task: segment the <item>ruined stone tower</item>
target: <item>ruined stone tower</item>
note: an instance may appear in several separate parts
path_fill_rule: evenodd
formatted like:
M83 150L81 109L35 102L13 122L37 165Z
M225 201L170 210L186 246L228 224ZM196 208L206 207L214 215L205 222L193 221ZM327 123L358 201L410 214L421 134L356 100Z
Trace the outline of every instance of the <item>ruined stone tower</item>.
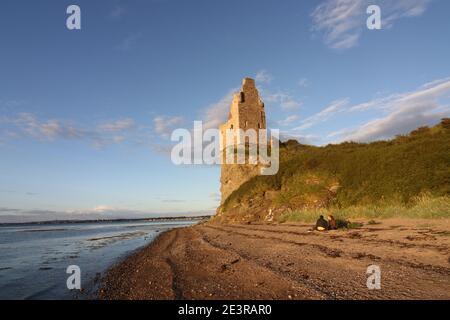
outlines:
M257 130L262 129L266 129L266 121L264 108L264 104L261 100L253 79L245 78L243 81L241 90L234 94L229 114L228 121L220 127L222 134L224 134L224 130L229 129L241 129L246 130L251 128Z
M234 94L230 109L229 117L227 122L220 126L221 137L223 142L226 134L226 130L236 130L240 129L244 130L253 129L258 133L260 129L266 129L266 120L264 104L260 98L254 80L249 78L245 78L242 83L242 87L240 91ZM248 180L260 173L260 164L222 164L221 171L221 202L223 203L230 194ZM240 140L239 136L236 136L235 144L245 144L245 142Z

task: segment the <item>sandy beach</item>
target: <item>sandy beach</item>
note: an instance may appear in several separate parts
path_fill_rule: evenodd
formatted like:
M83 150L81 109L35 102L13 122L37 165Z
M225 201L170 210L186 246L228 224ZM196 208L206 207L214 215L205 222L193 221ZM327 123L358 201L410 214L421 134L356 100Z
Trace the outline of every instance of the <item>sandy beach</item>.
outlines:
M365 225L358 229L323 232L309 232L309 224L252 225L220 225L207 223L166 232L162 234L151 244L110 269L103 281L99 294L99 299L450 299L450 220L392 220L382 220L376 225ZM382 290L368 290L366 270L369 265L377 265L381 268Z

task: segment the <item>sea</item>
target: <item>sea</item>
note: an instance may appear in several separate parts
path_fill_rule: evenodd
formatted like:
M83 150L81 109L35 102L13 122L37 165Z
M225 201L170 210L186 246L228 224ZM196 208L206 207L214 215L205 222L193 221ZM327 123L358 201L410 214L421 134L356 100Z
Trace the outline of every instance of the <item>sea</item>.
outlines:
M67 223L55 222L49 223L10 225L0 225L0 299L15 300L29 299L48 300L61 299L65 300L76 299L95 299L102 278L108 269L135 251L147 245L161 233L167 230L195 224L199 220L150 221L140 220L138 221L76 222ZM79 269L81 286L80 290L72 288L76 282L73 277L68 281L69 277L74 276L74 269Z

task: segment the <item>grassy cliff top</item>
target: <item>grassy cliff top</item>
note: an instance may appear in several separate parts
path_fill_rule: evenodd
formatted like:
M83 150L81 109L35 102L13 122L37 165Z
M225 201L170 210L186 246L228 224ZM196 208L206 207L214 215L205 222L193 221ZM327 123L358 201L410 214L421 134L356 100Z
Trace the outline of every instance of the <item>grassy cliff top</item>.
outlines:
M228 197L218 211L223 216L230 215L251 216L257 220L265 217L270 209L279 212L314 209L335 208L347 208L357 206L390 205L409 205L425 194L430 197L450 197L450 119L443 119L439 125L432 127L422 127L408 134L391 140L368 143L359 143L349 142L321 147L303 145L292 139L280 145L280 170L275 176L258 176L245 183Z

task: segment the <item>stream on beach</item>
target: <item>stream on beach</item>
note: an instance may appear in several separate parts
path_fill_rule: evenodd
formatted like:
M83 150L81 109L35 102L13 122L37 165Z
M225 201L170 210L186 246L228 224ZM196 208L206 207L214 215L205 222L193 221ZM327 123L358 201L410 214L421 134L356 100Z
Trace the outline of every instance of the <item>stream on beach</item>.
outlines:
M185 221L136 221L77 223L56 223L42 224L4 225L0 226L0 299L90 299L96 297L96 291L102 277L109 267L150 242L160 233L170 229L194 224L199 221L189 220ZM75 265L79 267L81 272L81 283L82 291L68 289L66 282L70 275L66 271L69 265Z

